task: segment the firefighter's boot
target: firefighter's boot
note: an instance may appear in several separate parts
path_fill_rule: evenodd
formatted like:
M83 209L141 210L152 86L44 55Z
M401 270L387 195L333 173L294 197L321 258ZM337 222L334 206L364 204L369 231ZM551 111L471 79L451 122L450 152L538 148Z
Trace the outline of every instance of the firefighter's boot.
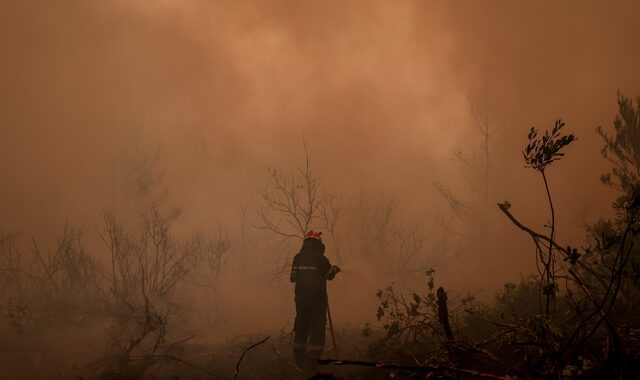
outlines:
M298 344L294 343L293 348L294 360L297 367L304 372L307 372L308 361L307 346L302 344Z
M308 361L307 368L309 372L315 374L318 368L318 361L322 354L323 346L308 345Z

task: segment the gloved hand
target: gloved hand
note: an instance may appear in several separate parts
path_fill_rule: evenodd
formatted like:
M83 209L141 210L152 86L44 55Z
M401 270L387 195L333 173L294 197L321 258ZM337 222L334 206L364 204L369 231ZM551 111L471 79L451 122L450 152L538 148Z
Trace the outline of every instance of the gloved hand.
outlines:
M330 269L326 275L326 278L330 280L332 280L338 272L342 271L341 270L338 266L334 265L330 267Z

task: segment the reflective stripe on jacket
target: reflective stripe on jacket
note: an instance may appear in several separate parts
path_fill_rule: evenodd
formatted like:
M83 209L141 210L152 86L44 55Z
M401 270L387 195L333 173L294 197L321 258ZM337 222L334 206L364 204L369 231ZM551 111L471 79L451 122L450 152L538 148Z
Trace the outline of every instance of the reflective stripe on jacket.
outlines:
M303 245L299 253L294 257L291 270L290 281L296 283L295 290L296 298L308 298L324 296L326 293L326 281L331 269L331 265L328 259L324 255L324 245L319 239L308 238L303 241Z

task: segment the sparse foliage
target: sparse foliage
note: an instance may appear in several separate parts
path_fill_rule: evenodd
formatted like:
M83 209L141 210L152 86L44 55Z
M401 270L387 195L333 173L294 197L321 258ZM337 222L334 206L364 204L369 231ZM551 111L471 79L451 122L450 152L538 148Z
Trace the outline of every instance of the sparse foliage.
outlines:
M542 246L536 242L536 255L541 266L537 267L541 274L541 292L545 299L544 313L549 316L551 302L555 297L558 287L556 283L556 276L555 272L556 260L554 253L555 223L555 211L545 171L547 167L564 156L563 149L575 140L574 134L562 135L561 132L565 124L560 119L555 122L554 128L549 133L548 129L540 138L537 131L533 126L528 135L529 142L524 151L523 155L526 166L530 167L539 172L543 178L551 215L551 220L549 225L550 231L548 247L543 251Z
M376 317L384 330L385 336L372 347L372 354L375 356L383 354L392 354L398 359L414 361L418 358L426 358L439 350L439 342L442 334L439 322L435 287L434 289L433 269L426 272L427 278L427 290L426 295L412 293L410 298L406 298L403 294L398 292L391 286L379 291L377 295L379 302Z
M614 120L613 125L615 134L610 137L602 127L597 127L597 132L606 143L602 150L602 154L613 166L612 171L601 176L602 182L625 193L630 193L634 187L640 182L640 97L637 97L633 100L618 93L618 113Z
M557 120L554 127L549 133L548 129L542 136L538 136L538 132L533 126L528 135L529 143L523 152L524 159L527 166L541 172L545 171L546 167L563 157L565 153L560 151L575 140L574 134L563 135L560 133L565 124L562 120Z
M553 129L540 137L534 128L529 132L529 143L523 152L525 164L539 172L543 178L551 212L551 222L546 226L549 230L542 233L522 224L513 214L511 204L507 201L497 205L514 225L530 236L535 245L538 268L538 274L525 278L518 284L508 284L498 294L494 305L479 304L470 297L461 303L468 315L464 318L452 313L458 341L430 340L430 336L419 340L417 350L406 331L423 335L431 331L437 336L434 308L424 307L434 300L432 283L425 296L415 295L409 301L391 288L379 293L380 305L377 316L384 324L385 335L374 348L383 348L386 355L397 355L419 364L437 358L454 364L461 358L478 370L490 363L491 373L529 378L555 377L600 378L615 378L638 372L637 322L638 264L634 264L640 232L640 187L634 183L625 184L627 191L613 204L618 213L614 220L604 220L589 228L590 245L584 248L562 245L555 240L555 213L546 175L551 164L563 157L563 149L575 140L574 136L561 134L564 123L557 121ZM623 102L622 108L630 121L628 104ZM625 181L633 182L628 175L623 181L614 174L619 184ZM608 138L608 153L616 138ZM367 326L365 333L372 335L371 326ZM622 115L615 120L621 124ZM395 342L387 347L386 342Z

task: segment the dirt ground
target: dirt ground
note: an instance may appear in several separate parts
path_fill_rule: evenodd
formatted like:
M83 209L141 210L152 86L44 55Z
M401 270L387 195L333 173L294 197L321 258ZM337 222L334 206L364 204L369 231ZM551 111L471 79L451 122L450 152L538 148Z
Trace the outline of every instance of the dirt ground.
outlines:
M313 373L303 372L294 365L292 353L292 334L274 330L271 334L263 333L236 337L222 341L203 340L196 337L184 343L174 355L153 358L153 363L141 378L150 379L304 379L312 377ZM0 380L29 379L102 379L117 378L114 374L105 374L104 366L106 330L97 329L95 323L55 328L37 334L28 332L21 334L7 330L2 332L0 343ZM343 331L337 332L339 358L355 360L366 360L366 351L371 338L364 337L359 330ZM391 375L388 371L346 366L319 366L317 372L345 379L387 378ZM323 358L337 358L329 334ZM267 337L266 341L250 350L245 350ZM236 365L239 369L236 378ZM238 365L244 351L244 356Z

